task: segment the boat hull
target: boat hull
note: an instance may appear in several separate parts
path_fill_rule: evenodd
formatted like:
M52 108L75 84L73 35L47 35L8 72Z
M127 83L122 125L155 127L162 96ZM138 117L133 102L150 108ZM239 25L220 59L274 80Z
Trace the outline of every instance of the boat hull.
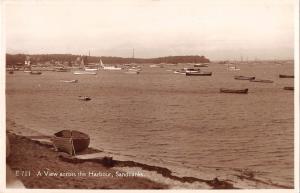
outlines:
M288 86L287 86L282 89L286 90L294 90L294 87Z
M272 83L275 81L269 80L262 80L256 79L252 79L248 81L252 82L265 83Z
M90 143L90 137L86 134L78 131L72 130L62 130L62 131L55 133L53 139L52 137L53 144L57 150L68 153L72 155L75 155L76 153L84 150L87 149Z
M211 76L212 74L212 72L186 72L186 76Z
M41 75L42 73L43 72L35 71L31 71L30 74L33 75Z
M285 75L279 74L279 78L294 78L294 75Z
M239 80L253 80L256 78L254 77L240 76L235 76L234 79Z
M74 71L73 74L76 75L95 75L98 73L94 71Z
M227 89L221 88L220 91L222 93L230 93L243 94L247 94L248 93L248 89Z

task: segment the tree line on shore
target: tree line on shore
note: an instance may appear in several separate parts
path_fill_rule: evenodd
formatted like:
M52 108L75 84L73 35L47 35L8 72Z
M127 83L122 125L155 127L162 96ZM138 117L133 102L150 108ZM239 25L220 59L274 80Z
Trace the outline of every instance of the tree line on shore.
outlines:
M211 61L204 56L195 55L183 56L172 56L152 58L127 58L107 56L86 56L67 54L40 54L36 55L14 54L6 54L6 65L9 66L11 65L20 66L24 65L24 61L30 57L31 64L43 64L47 63L51 65L59 64L63 64L71 66L75 63L75 61L81 59L79 58L85 57L88 63L98 63L100 58L104 64L126 64L135 63L139 64L148 63L156 64L165 63L171 63L175 64L180 63L208 63Z

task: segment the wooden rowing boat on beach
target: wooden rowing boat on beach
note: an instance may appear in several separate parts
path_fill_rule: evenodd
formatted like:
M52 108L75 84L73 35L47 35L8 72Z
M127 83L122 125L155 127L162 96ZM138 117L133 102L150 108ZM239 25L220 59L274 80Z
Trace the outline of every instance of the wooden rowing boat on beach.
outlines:
M275 81L270 80L256 79L251 79L248 81L253 82L266 83L272 83Z
M212 74L212 72L186 72L186 76L211 76Z
M248 92L248 88L246 89L227 89L221 88L220 91L222 93L232 93L243 94L247 94Z
M294 78L294 75L285 75L279 74L279 78Z
M287 86L282 89L286 90L294 90L294 87L292 86Z
M74 130L62 130L62 131L55 133L53 137L52 136L52 141L55 148L56 149L60 151L65 152L71 155L76 155L76 153L84 150L88 148L90 141L90 137L86 134L85 133Z
M254 77L240 76L234 76L234 79L239 80L253 80L256 78Z

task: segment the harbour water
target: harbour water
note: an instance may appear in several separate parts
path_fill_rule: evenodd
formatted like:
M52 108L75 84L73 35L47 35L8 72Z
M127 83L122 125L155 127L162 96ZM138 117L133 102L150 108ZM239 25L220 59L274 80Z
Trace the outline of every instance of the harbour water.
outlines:
M27 128L46 134L52 134L63 129L70 129L82 131L90 135L91 139L91 146L117 156L122 156L128 159L169 168L178 176L189 176L202 178L206 176L210 178L217 177L230 180L245 171L250 171L258 179L264 182L261 187L269 188L266 184L272 184L293 187L294 179L294 109L294 91L283 90L283 86L293 86L294 79L279 78L278 74L293 74L293 64L282 64L270 63L250 63L239 65L240 71L228 71L227 65L219 64L212 64L204 70L213 72L212 76L202 77L188 77L184 75L174 74L170 69L178 69L184 66L167 66L163 68L151 68L147 65L142 65L142 72L138 74L127 74L122 71L101 71L96 75L75 75L70 72L45 72L41 75L32 75L20 71L6 75L6 106L7 118ZM275 83L262 83L234 80L233 75L255 76L256 78L273 80ZM227 94L218 92L220 88L249 88L248 94ZM78 96L88 96L93 99L87 102L78 100ZM60 80L78 79L78 83L65 83Z

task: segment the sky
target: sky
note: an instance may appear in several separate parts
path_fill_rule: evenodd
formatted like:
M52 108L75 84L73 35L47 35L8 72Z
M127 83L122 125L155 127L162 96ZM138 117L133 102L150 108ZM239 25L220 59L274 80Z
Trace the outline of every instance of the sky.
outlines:
M221 60L246 58L250 59L292 59L294 52L294 0L96 0L85 1L81 0L68 1L48 0L5 0L4 5L4 20L6 49L6 53L43 54L90 54L94 56L109 56L132 57L133 47L137 58L147 58L177 55L203 55L212 60Z

